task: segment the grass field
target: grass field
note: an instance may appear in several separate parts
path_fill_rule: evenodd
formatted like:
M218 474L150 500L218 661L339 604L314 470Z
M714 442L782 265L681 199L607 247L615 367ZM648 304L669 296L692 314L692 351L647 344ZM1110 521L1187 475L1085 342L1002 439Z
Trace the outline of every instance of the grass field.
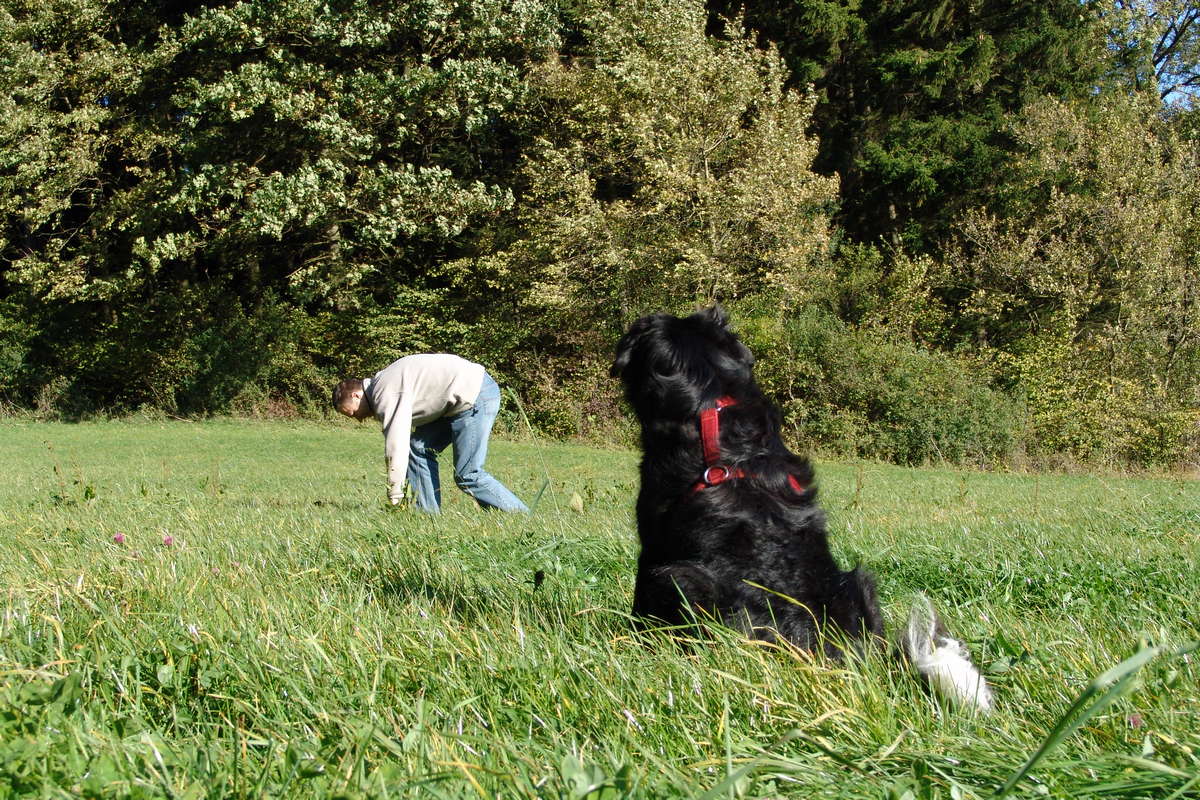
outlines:
M883 656L842 665L723 634L699 649L629 633L636 453L546 443L494 442L488 467L530 503L549 480L531 516L487 515L450 487L446 512L437 518L383 508L382 442L377 427L335 423L117 422L65 425L0 422L0 797L334 797L771 798L1200 797L1200 652L1184 652L1200 635L1200 484L1193 480L996 474L820 462L818 474L835 546L844 563L861 561L876 573L887 617L896 625L917 589L927 592L995 684L997 711L983 720L942 707Z

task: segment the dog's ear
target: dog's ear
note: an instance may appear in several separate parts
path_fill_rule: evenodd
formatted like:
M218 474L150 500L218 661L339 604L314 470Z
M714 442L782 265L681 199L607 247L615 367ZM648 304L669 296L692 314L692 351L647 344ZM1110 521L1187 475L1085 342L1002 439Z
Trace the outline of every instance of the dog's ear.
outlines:
M632 353L632 343L629 339L629 335L627 334L619 341L615 357L610 369L610 377L617 378L621 377L624 371L629 364Z
M705 319L722 328L727 328L728 322L728 316L726 312L719 302L712 306L699 312L698 315Z
M747 367L751 367L756 363L753 354L745 344L738 340L737 345L738 353L741 360Z
M632 359L635 348L644 335L653 327L655 317L647 316L635 321L621 338L618 343L614 360L610 369L610 377L618 378L622 376Z

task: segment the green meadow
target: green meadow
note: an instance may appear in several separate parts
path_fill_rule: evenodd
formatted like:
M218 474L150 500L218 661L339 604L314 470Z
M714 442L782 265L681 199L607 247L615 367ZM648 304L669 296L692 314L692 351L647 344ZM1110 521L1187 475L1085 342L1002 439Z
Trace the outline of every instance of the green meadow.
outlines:
M224 798L228 797L849 798L1200 798L1200 503L1195 479L993 473L819 461L818 477L835 547L843 563L861 562L875 573L892 630L901 622L917 590L927 593L995 685L996 711L983 718L944 707L884 654L837 662L719 632L699 647L663 633L633 634L628 616L635 552L636 452L528 440L494 441L488 467L535 508L529 517L482 513L446 479L446 512L437 518L385 508L381 436L376 427L339 423L137 421L57 424L0 421L0 797Z

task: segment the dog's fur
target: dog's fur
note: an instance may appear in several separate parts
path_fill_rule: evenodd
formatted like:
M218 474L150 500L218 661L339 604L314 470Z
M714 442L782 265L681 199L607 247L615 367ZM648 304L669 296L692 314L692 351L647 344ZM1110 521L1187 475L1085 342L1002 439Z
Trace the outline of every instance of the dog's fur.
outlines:
M884 630L873 578L862 569L840 570L831 553L809 462L789 451L780 437L780 412L760 391L752 375L753 355L728 328L726 314L717 306L683 318L658 313L637 320L620 340L610 374L621 379L641 426L643 455L636 515L641 546L633 602L634 615L672 625L688 625L699 616L712 616L758 639L781 638L807 650L819 647L836 657L842 643L882 640ZM944 665L962 646L946 636L927 602L915 614L900 642L912 663L938 688ZM736 401L719 412L721 462L742 475L714 486L696 489L705 467L698 415L725 395ZM986 708L982 679L963 657L972 674L961 680L970 685L949 696Z

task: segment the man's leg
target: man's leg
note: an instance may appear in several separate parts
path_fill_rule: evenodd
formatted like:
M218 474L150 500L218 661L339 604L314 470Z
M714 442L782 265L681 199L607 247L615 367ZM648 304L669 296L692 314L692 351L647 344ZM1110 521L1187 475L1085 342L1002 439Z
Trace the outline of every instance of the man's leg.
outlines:
M415 428L410 438L410 452L408 464L408 481L414 490L418 509L435 514L440 511L440 478L436 455L451 442L451 426L447 419L440 419Z
M491 377L485 374L483 386L473 407L467 411L450 418L454 451L455 481L458 486L474 498L481 507L502 510L528 512L528 508L516 496L494 477L484 470L484 466L490 433L500 406L499 388Z

